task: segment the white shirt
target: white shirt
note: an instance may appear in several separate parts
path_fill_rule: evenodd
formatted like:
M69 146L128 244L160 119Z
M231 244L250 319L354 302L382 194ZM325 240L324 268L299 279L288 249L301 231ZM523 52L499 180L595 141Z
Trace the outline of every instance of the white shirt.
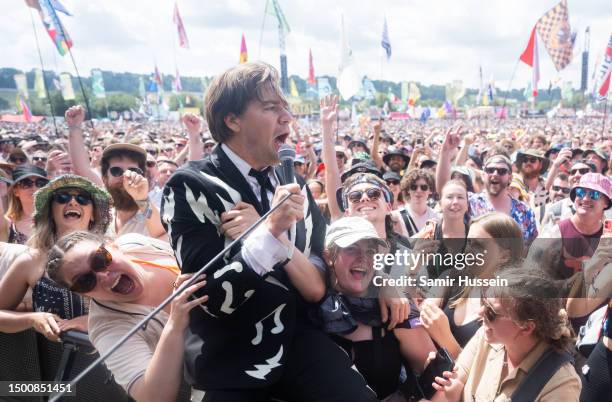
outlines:
M272 270L273 266L286 260L289 256L290 247L286 245L271 234L265 225L261 224L244 240L242 250L241 248L242 257L251 268L260 275L264 275ZM226 144L221 144L222 149L248 182L259 201L261 202L260 192L260 187L255 177L248 175L252 167L234 152ZM269 177L274 188L279 182L274 173L274 169L270 169ZM267 194L271 205L273 194L268 189Z

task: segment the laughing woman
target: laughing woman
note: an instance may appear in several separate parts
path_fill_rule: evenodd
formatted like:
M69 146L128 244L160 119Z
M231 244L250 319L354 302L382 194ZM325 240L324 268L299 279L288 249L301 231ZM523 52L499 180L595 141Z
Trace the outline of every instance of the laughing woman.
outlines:
M169 243L134 233L121 236L111 242L101 236L86 232L74 232L59 240L49 253L47 268L48 275L59 284L91 299L89 318L89 337L100 354L104 354L135 325L171 294L190 274L181 275ZM137 401L175 401L181 383L185 332L189 322L189 311L207 301L206 295L192 299L188 298L207 282L201 281L189 287L151 321L139 333L132 337L107 359L106 363L116 381Z
M72 329L87 331L87 306L81 297L58 286L45 275L45 264L48 251L60 237L77 230L88 230L94 233L102 234L106 232L110 221L109 202L111 197L106 192L81 176L65 175L50 182L34 195L34 231L28 243L29 248L14 261L0 282L0 331L10 333L19 332L29 328L33 328L51 340L58 340L60 332ZM27 312L17 312L19 305L24 300ZM23 299L29 289L32 289L32 300Z

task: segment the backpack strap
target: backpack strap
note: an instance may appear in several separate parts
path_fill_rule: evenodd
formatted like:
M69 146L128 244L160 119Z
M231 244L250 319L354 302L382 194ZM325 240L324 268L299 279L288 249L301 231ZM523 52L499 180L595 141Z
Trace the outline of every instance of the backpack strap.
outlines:
M418 232L416 225L406 209L403 209L399 211L400 215L402 218L407 231L408 235L407 237L411 237Z
M538 360L519 385L512 395L510 401L513 402L533 402L546 384L559 369L563 365L568 362L573 362L573 358L568 352L558 353L550 347Z
M545 215L546 207L546 205L548 204L544 203L540 205L540 209L539 220L540 224L542 222Z

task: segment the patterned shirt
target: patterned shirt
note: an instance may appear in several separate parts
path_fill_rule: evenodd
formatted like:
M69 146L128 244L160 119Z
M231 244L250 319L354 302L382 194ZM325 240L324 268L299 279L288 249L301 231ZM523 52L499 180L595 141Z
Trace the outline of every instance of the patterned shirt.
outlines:
M540 177L537 185L533 192L531 191L524 182L520 175L515 175L514 179L521 187L525 192L529 194L531 199L531 203L533 207L538 207L547 202L548 195L548 191L546 190L544 180Z
M519 225L523 232L523 237L526 244L530 244L532 240L536 238L538 234L534 212L528 205L515 199L511 199L511 206L510 215ZM477 217L490 212L495 212L495 208L488 199L486 192L479 193L469 193L469 200L471 211L471 217Z

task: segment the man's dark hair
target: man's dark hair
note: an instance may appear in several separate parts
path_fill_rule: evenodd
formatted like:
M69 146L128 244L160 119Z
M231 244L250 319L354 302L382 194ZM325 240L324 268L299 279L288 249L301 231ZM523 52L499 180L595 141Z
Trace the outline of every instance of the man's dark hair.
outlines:
M214 79L207 90L205 101L205 109L206 119L213 139L219 143L224 143L234 134L225 123L225 119L229 114L240 115L245 111L249 103L254 100L263 101L263 91L268 89L279 97L287 107L286 101L279 86L278 72L275 68L265 63L260 62L242 64L226 71Z
M109 168L109 160L113 158L122 158L129 159L135 161L140 169L144 172L146 172L146 158L140 153L131 150L123 149L117 149L108 152L101 160L101 172L103 177L107 176Z

